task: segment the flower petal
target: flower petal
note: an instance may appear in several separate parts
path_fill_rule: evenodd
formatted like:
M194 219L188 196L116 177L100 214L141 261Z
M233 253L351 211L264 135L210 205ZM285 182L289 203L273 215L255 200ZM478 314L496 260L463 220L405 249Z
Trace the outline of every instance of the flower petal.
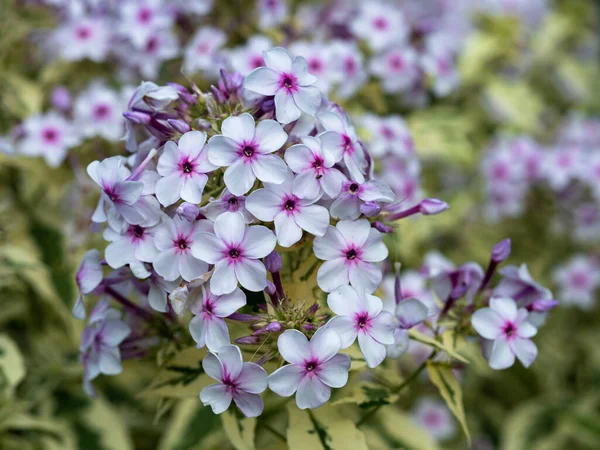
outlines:
M327 303L329 307L335 314L352 317L363 309L365 305L358 292L352 287L348 285L341 285L327 296Z
M385 359L386 355L386 346L376 341L372 336L366 333L359 333L358 337L359 345L364 357L368 367L371 368L377 367Z
M344 256L342 251L347 245L346 241L338 229L332 226L329 226L324 236L315 238L313 244L313 248L316 257L322 260L330 260L342 257Z
M220 348L218 352L218 357L221 362L223 369L223 374L228 374L231 379L237 379L242 369L243 365L243 359L241 351L237 346L233 345L227 345Z
M275 94L275 108L277 121L283 124L287 124L296 120L300 117L301 111L296 104L292 95L284 89L280 89Z
M382 278L382 272L378 267L371 263L360 261L357 264L350 267L348 276L351 285L357 289L357 291L364 291L368 293L374 292L380 285Z
M215 234L224 242L228 245L240 245L244 240L247 228L243 215L238 212L226 212L217 217L214 223Z
M267 96L273 96L279 88L279 83L280 77L278 73L266 67L259 67L246 76L244 82L244 88L250 91Z
M330 220L328 211L325 207L318 205L308 205L302 207L299 212L295 214L295 221L304 230L316 236L324 236L328 228Z
M275 247L276 243L276 238L272 231L265 227L260 225L248 227L242 244L244 255L249 258L255 259L264 257L271 253Z
M313 409L319 407L329 400L331 393L331 388L321 381L318 376L311 376L313 377L306 376L301 381L296 394L296 404L301 409L306 409L308 408Z
M294 394L298 388L298 387L304 376L304 367L299 365L289 364L278 369L270 375L268 377L268 385L270 390L283 397L288 397Z
M264 391L267 387L267 373L260 365L253 363L246 362L244 363L241 371L236 380L237 388L253 394L258 394Z
M288 169L284 161L279 156L270 154L259 154L254 161L252 161L251 166L256 178L266 183L280 184L285 181Z
M296 92L293 93L293 99L298 108L303 112L312 116L315 116L321 104L322 95L320 91L317 87L313 86L299 86Z
M526 339L517 338L510 344L512 349L516 356L523 365L524 367L528 368L533 362L536 359L538 351L537 347L533 341Z
M489 361L490 366L492 369L499 370L505 369L512 366L515 360L515 355L506 341L497 339L494 342L491 355Z
M253 259L243 258L245 259L234 266L235 274L241 285L243 287L253 292L258 292L263 290L267 286L266 271L265 267L262 262Z
M213 317L209 320L205 320L205 342L208 349L214 352L219 352L219 356L222 360L220 351L223 347L230 344L230 335L226 324L224 320L218 317Z
M261 415L264 408L264 404L262 398L257 394L249 393L242 391L237 390L234 394L233 398L235 403L244 415L249 418L253 417L257 417Z
M347 384L348 378L348 374L351 364L351 360L349 356L344 354L336 354L334 357L320 365L317 376L321 379L322 382L331 387L336 388L340 388Z
M215 265L213 274L210 280L210 290L216 295L228 294L232 292L236 289L238 282L233 265L229 265L227 261L221 261L216 264Z
M224 372L223 370L223 366L219 358L213 353L209 351L204 358L202 362L202 366L205 373L210 377L218 381L222 381Z
M486 339L495 340L501 335L504 321L499 315L498 313L490 308L483 308L478 310L473 314L471 322L477 333Z
M356 327L356 323L353 317L345 316L340 315L332 318L329 322L327 322L326 326L336 332L340 338L341 342L341 348L347 348L351 346L357 338L358 334Z
M240 159L238 153L238 143L227 137L222 135L218 135L213 137L209 140L208 149L208 158L211 163L217 166L229 166L231 165Z
M311 355L317 358L320 363L327 361L333 357L334 355L338 353L341 347L341 340L338 334L334 331L325 327L320 327L312 337L310 343Z
M273 221L275 217L281 210L280 204L281 202L281 198L273 192L267 189L258 189L250 194L247 198L245 205L247 210L257 218L262 221L267 222Z
M283 247L287 248L298 242L302 237L302 230L296 223L296 222L292 216L285 213L286 212L281 212L274 218L275 229L278 243Z
M281 334L278 339L278 346L279 352L284 359L289 362L295 364L303 364L305 358L309 356L310 354L311 347L305 335L298 330L288 329Z
M218 317L227 317L235 312L246 304L246 297L244 293L241 289L237 288L231 293L219 296L214 303L212 309L213 314Z
M227 410L231 403L233 396L224 384L213 384L203 388L200 394L200 399L204 406L210 406L214 414L220 414Z
M243 160L239 159L227 168L224 175L224 180L225 184L232 194L239 196L243 195L251 189L256 179L256 177L251 164L247 164Z
M254 139L258 146L258 150L261 154L274 152L282 148L287 141L288 135L279 123L273 120L268 119L260 121L256 127Z
M255 122L253 117L248 113L244 113L238 116L230 116L225 119L222 124L221 129L222 134L239 144L252 142L254 140L255 128Z
M340 286L349 284L349 271L345 264L345 258L336 258L338 259L333 259L322 264L317 273L317 282L320 288L325 292L331 292Z

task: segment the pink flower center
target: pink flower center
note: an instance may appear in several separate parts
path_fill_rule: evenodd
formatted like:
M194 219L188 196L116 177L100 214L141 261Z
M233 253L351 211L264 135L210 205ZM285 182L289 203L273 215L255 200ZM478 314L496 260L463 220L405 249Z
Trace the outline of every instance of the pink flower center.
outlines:
M432 427L436 427L440 425L441 423L441 418L439 414L435 411L428 411L424 416L423 420L426 425Z
M42 130L42 137L46 144L53 144L57 143L60 135L59 131L57 129L50 127L49 127Z
M351 183L348 188L348 192L353 195L356 195L359 191L360 187L358 183Z
M315 156L312 165L313 168L317 174L315 179L319 179L322 178L324 170L324 160L323 158L319 156Z
M250 67L255 68L261 67L264 65L264 61L261 55L254 55L250 60Z
M503 332L508 339L510 339L516 336L517 329L515 325L511 322L506 322L503 328Z
M386 18L379 16L374 19L372 23L375 28L376 29L382 31L387 29L389 25L389 24Z
M190 244L186 238L182 236L179 236L177 240L175 241L174 242L176 246L180 251L186 253L189 248Z
M151 9L146 7L142 7L138 12L137 17L139 23L144 24L148 23L152 17L153 13Z
M400 71L404 68L405 64L404 61L400 55L392 55L389 59L389 64L391 68L392 69L396 71Z
M194 172L195 166L194 162L189 160L187 157L179 161L179 169L184 175L188 175Z
M359 253L358 249L354 248L349 248L345 253L346 259L349 261L353 261L359 257Z
M450 65L447 59L443 58L440 58L437 62L437 66L439 74L446 74L450 72Z
M76 37L81 40L85 40L89 39L92 33L90 28L82 25L82 26L77 27L75 31Z
M588 278L586 274L582 272L576 272L571 275L571 276L570 280L571 284L574 288L580 288L578 289L586 288L588 285Z
M508 168L505 164L501 163L497 163L493 168L492 173L493 177L497 180L502 180L506 178L508 174Z
M201 42L196 46L197 53L202 54L208 53L210 48L209 44L205 42Z
M297 77L293 74L289 73L285 73L281 75L279 83L280 87L285 89L289 92L293 92L297 90L298 84L297 85L298 82Z
M296 205L295 206L295 201L291 199L290 199L285 202L284 206L286 210L291 212L292 211L295 209Z
M571 164L571 159L569 155L563 154L559 156L558 161L558 165L562 168L566 168L570 166Z
M240 253L239 249L235 248L233 248L229 250L228 254L230 258L235 259L239 258L241 253Z
M352 140L348 135L344 134L342 136L342 143L344 150L345 153L350 155L353 154L354 150L354 146Z
M145 231L144 228L139 225L132 225L134 226L130 226L128 230L134 241L141 240L141 239L144 235Z
M360 313L356 314L355 319L356 325L359 330L361 330L366 331L369 327L370 320L368 315L365 311Z
M148 53L153 53L158 49L159 43L157 38L155 37L151 37L147 42L145 47L145 51Z
M308 62L308 67L310 72L317 73L321 73L323 70L324 65L322 61L320 59L316 58L311 58Z
M347 73L351 75L355 74L357 67L356 61L351 57L347 57L344 62L344 68Z
M99 120L106 119L109 115L110 111L110 107L108 105L104 104L99 104L94 107L93 114L94 118Z
M385 125L380 128L380 131L384 138L385 138L388 140L392 140L395 136L395 135L392 129Z

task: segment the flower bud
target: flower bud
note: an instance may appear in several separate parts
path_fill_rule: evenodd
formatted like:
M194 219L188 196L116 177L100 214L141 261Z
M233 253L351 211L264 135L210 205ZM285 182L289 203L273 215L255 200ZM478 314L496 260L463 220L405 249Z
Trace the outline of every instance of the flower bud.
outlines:
M260 338L257 336L249 335L251 336L247 336L236 339L235 341L237 344L241 344L252 345L257 344L260 342Z
M510 255L511 251L511 240L507 238L495 245L493 249L491 254L491 258L493 262L498 263L505 261Z
M280 272L282 265L282 259L280 255L277 251L273 251L264 258L264 264L267 270L272 273Z
M191 130L191 128L187 123L180 119L167 119L167 121L174 129L180 133L185 133Z
M284 328L283 327L280 322L276 321L275 321L273 322L272 322L265 327L266 331L271 332L278 332L282 330Z
M199 209L197 205L185 202L178 206L176 213L183 217L187 220L191 222L195 220L199 214Z
M395 230L391 227L386 225L381 222L377 221L372 224L372 227L381 232L382 233L391 233Z
M424 215L433 215L438 214L448 209L450 207L447 203L435 198L427 198L420 202L419 207L419 212Z
M146 93L144 97L144 101L150 106L154 109L158 111L164 110L173 102L177 101L179 97L178 91L172 86L162 86L157 88Z
M537 299L526 308L529 310L535 312L547 312L555 308L559 303L558 301L551 299Z
M169 295L169 299L174 312L181 317L185 313L187 306L189 295L189 291L187 285L184 285L179 287L172 291Z
M64 113L70 112L72 107L72 97L69 91L66 87L62 86L57 86L53 91L51 95L51 104L57 109Z
M306 331L313 331L316 329L315 325L308 323L306 323L301 325L301 328Z
M276 287L274 283L269 280L267 280L267 285L264 290L269 296L273 296L276 292Z
M131 122L142 125L149 125L152 119L150 115L147 113L139 111L128 111L122 114L124 117Z
M177 92L181 101L182 101L189 105L193 105L197 103L197 101L195 97L183 86L177 83L168 83L166 84L174 88Z
M360 208L361 213L365 215L367 217L374 217L380 214L381 210L381 207L377 202L373 201L366 201L368 202L361 203Z

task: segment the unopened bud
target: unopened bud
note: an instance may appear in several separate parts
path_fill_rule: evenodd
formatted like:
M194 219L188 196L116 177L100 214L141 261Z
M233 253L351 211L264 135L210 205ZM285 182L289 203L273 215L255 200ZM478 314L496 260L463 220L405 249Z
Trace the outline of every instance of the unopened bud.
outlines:
M360 208L361 213L365 215L367 217L374 217L380 214L382 208L381 207L377 202L373 201L366 201L368 202L361 203Z
M280 272L282 265L282 259L280 255L277 251L273 251L264 258L264 264L267 270L272 273Z
M316 329L315 325L308 323L306 323L301 325L301 328L306 331L313 331Z
M511 250L511 240L507 238L503 240L494 246L491 254L491 258L495 263L499 263L504 261L510 256Z
M180 119L167 119L167 122L178 132L183 134L191 130L191 127L184 121Z
M271 332L278 332L282 330L283 328L280 322L276 321L272 322L265 327L266 331Z
M556 300L550 299L537 299L526 308L529 310L535 312L547 312L555 308L560 303Z
M372 224L372 227L381 232L382 233L391 233L395 230L391 227L386 225L381 222L377 221Z
M176 212L178 215L183 217L190 222L195 221L199 214L199 209L197 205L185 202L178 206Z
M57 109L64 113L70 112L72 105L72 97L69 91L66 87L62 86L58 86L52 91L51 98L51 104Z
M419 207L419 212L424 215L433 215L438 214L448 209L450 207L447 203L435 198L427 198L420 202Z
M257 336L249 335L251 336L247 336L236 339L236 343L244 345L252 345L257 344L260 342L260 338Z
M169 299L174 312L179 316L182 316L185 312L187 307L189 296L189 291L187 285L182 285L184 286L179 287L172 291L169 295Z
M144 112L138 111L128 111L122 114L124 117L131 122L138 124L145 125L149 125L152 119L150 115Z

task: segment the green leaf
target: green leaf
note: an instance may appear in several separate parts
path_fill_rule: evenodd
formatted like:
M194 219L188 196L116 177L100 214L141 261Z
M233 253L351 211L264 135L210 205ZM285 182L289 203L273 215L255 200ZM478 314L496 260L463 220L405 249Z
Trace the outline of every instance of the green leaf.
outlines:
M254 442L255 438L256 418L247 418L235 408L231 408L221 415L221 419L224 431L232 445L238 450L255 450L255 446Z
M443 351L453 358L465 364L469 364L469 361L462 356L450 345L446 345L440 342L435 339L425 335L421 333L414 329L410 329L409 334L410 338L414 340L430 346Z
M203 443L209 435L221 430L221 425L218 417L212 411L210 407L203 406L197 398L195 399L190 398L181 400L176 407L171 420L158 448L160 450L184 450L201 449Z
M349 409L342 406L337 407L330 404L326 404L314 410L300 410L294 403L290 402L287 407L289 418L287 434L288 445L290 450L345 450L349 449L356 450L368 450L365 436L355 425L354 421L346 415Z
M463 403L462 389L454 374L449 366L442 365L428 360L427 366L429 375L432 382L438 389L442 397L447 405L459 422L469 443L471 442L470 434L467 426Z
M110 450L129 450L134 448L125 423L122 421L117 412L106 400L99 398L93 401L80 417L78 423L82 428L80 432L87 430L92 431L92 435L96 435L98 438L97 444L99 449ZM92 447L86 444L85 449Z
M374 420L370 422L371 425L367 427L367 437L370 448L389 448L411 450L436 450L439 448L435 439L431 436L429 432L418 425L409 415L397 408L387 408L384 410L379 411Z
M0 337L0 392L6 393L11 398L17 385L22 381L26 374L26 371L23 357L17 345L6 335L2 334Z
M349 395L342 397L338 397L335 401L331 402L332 406L351 403L358 405L362 409L368 409L372 407L387 405L396 402L398 398L398 394L392 394L386 387L367 381L362 381L351 388Z
M189 347L175 354L166 360L161 366L157 375L149 387L140 394L141 396L156 397L173 397L178 398L197 397L202 388L215 382L204 373L202 366L202 360L206 353L206 349L198 349L195 347Z
M0 97L2 98L1 105L5 108L14 116L21 119L40 112L43 104L43 91L39 85L17 74L4 72L6 73L0 74L0 80L3 86Z

